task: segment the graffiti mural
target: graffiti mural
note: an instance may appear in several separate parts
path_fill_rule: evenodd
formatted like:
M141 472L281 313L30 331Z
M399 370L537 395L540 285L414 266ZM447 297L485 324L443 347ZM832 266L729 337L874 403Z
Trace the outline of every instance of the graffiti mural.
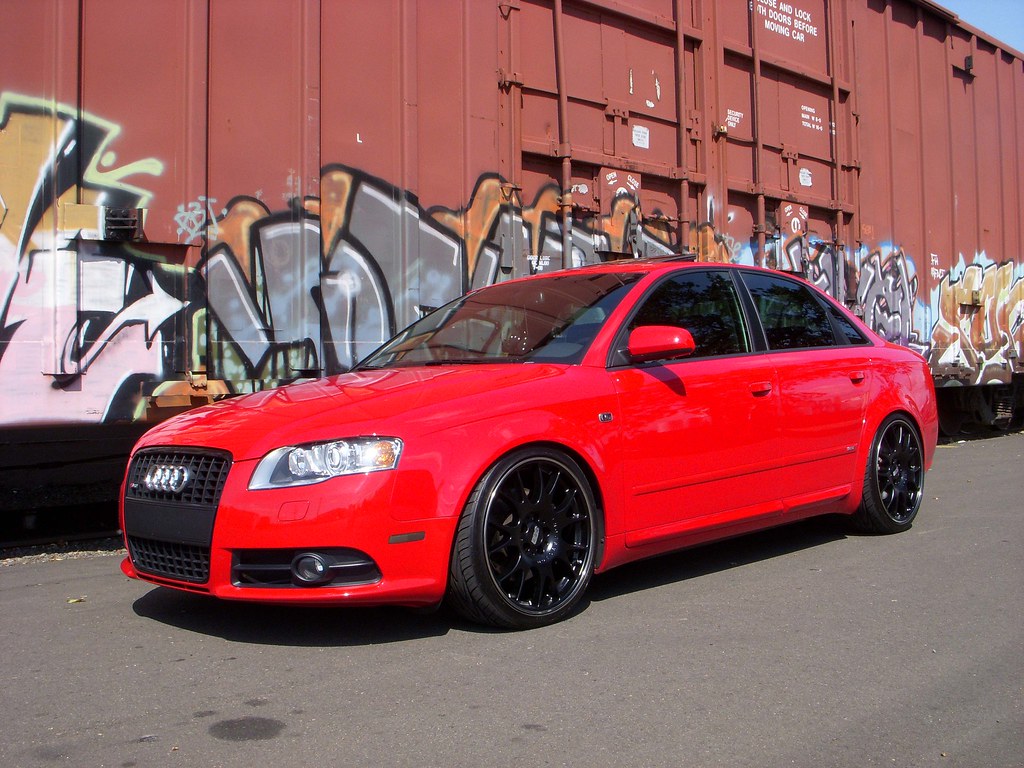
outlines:
M0 301L0 424L98 422L157 418L169 410L300 379L345 371L396 331L470 289L533 272L586 265L625 255L656 256L686 250L703 262L759 264L798 273L859 312L870 327L885 338L926 352L933 367L952 365L969 373L969 384L1006 379L1024 355L1024 268L1011 261L996 265L982 256L948 273L924 275L932 293L923 297L914 259L895 244L881 243L848 254L808 229L806 209L795 209L786 239L768 237L764 254L757 253L750 209L735 208L716 217L714 196L706 195L707 210L689 223L685 243L679 243L678 219L641 208L636 190L623 189L600 213L581 209L574 214L568 238L560 189L552 182L527 199L497 174L481 174L463 208L425 207L413 193L354 167L333 163L320 169L318 197L291 196L274 209L247 189L225 202L208 196L167 202L180 248L191 247L189 260L166 258L157 244L83 236L82 211L148 208L165 165L156 157L119 159L114 151L121 127L71 108L4 93L0 99Z
M695 254L698 261L713 263L729 263L738 261L739 246L724 235L719 233L710 222L692 222L690 229L690 252Z
M255 380L266 386L305 376L343 372L404 326L471 289L513 275L564 266L580 266L602 260L602 252L618 251L633 234L624 226L630 201L617 201L610 216L573 229L572 253L564 259L555 187L542 189L531 206L513 207L503 198L501 178L488 176L479 180L468 205L462 210L424 209L412 195L354 168L334 164L322 171L320 199L295 200L289 210L275 213L253 198L231 200L220 219L208 221L206 255L198 267L206 286L210 326L210 374L231 381ZM669 253L669 246L648 232L638 235L646 253ZM524 243L522 251L509 254L506 242Z
M761 266L802 275L820 289L843 303L846 299L846 285L842 261L842 254L834 248L831 242L812 236L808 236L801 233L789 237L781 241L773 241L766 244L766 253L764 259L756 263Z
M945 366L963 367L971 371L973 383L1005 381L1005 372L1019 365L1024 358L1024 270L1009 261L999 265L975 263L961 266L954 274L945 275L935 291L936 321L931 331L929 361L934 367Z
M182 272L143 257L126 244L104 244L79 240L80 224L67 223L82 205L139 208L147 206L151 193L131 180L162 174L162 163L152 157L120 164L112 148L121 129L100 118L47 102L0 93L0 167L4 167L0 224L0 384L5 390L0 402L0 424L61 420L70 422L130 418L137 404L140 381L168 376L166 323L184 308Z
M918 281L911 262L900 249L892 247L870 251L866 259L861 261L857 283L857 305L862 308L864 322L877 333L888 340L923 350L918 334L914 326L914 310L918 293Z

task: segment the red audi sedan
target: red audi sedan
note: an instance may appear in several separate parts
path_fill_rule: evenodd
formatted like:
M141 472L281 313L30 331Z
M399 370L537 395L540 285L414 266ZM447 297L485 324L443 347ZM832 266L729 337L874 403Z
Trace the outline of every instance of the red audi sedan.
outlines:
M446 600L467 619L499 627L530 628L561 620L575 610L594 573L668 551L826 513L846 514L862 530L887 534L910 529L922 503L924 476L933 458L937 433L935 394L927 365L915 351L883 341L841 306L799 278L756 268L663 260L618 262L504 282L468 294L411 325L346 374L227 400L171 419L148 432L133 451L123 490L121 516L128 553L121 570L147 582L228 599L303 604L434 606Z

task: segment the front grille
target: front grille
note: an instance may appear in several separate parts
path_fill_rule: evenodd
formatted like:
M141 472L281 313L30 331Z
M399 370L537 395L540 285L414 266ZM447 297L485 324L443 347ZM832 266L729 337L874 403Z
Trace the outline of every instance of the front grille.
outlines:
M132 562L140 573L193 583L203 583L209 580L210 556L214 523L219 502L231 465L230 455L224 452L194 449L157 448L140 451L134 458L129 468L124 501L124 528ZM158 482L146 483L147 474L158 468L177 473L177 477L188 476L184 486L172 491ZM160 477L160 471L154 471L151 479Z
M210 556L210 548L188 544L168 542L132 536L127 536L129 552L133 563L138 570L149 574L196 583L204 583L209 579Z
M211 507L216 507L231 465L230 456L218 452L165 449L143 450L137 454L129 469L126 498L150 501L160 501ZM144 482L148 472L153 468L161 465L169 467L180 467L188 472L188 482L180 492L147 488Z

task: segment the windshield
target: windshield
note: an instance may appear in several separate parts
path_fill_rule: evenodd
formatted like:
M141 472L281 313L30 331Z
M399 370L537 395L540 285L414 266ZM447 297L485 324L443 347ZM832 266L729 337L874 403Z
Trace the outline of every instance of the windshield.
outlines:
M643 273L607 273L579 272L493 285L471 293L431 313L403 331L356 367L361 369L404 366L509 362L547 362L578 363L610 313Z

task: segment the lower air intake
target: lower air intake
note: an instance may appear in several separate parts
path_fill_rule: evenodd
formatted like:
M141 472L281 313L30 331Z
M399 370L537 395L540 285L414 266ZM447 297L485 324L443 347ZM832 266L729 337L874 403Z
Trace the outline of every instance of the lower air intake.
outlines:
M209 580L210 558L210 549L206 547L128 536L128 546L132 561L137 571L156 576L194 583L204 583Z

